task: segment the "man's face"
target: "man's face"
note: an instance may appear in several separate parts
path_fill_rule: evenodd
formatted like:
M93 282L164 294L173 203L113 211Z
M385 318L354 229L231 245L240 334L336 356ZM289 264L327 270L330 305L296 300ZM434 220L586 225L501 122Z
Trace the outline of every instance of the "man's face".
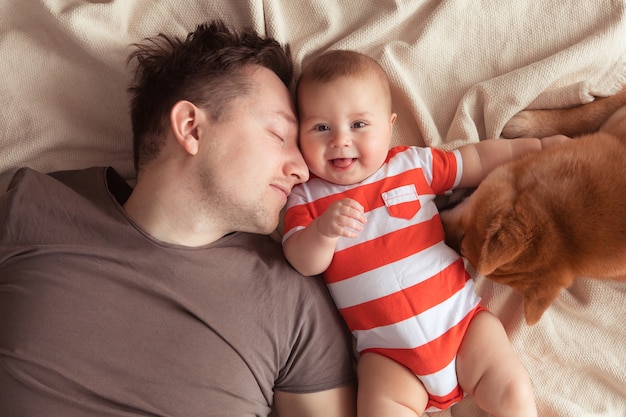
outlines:
M206 194L206 203L213 213L218 200L219 220L226 229L259 233L271 233L277 226L280 213L293 186L308 179L308 170L297 146L298 126L292 101L288 89L272 71L260 67L250 73L253 89L248 95L236 100L220 123L212 125L200 150L203 162L198 165L202 188Z

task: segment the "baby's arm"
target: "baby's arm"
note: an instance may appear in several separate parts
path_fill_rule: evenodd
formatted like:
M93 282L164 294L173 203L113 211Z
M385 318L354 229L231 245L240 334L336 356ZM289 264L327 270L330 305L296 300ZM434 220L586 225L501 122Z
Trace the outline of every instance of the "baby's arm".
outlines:
M485 140L459 148L463 162L463 172L459 186L460 188L475 187L497 166L515 159L525 154L533 152L537 152L548 146L571 139L565 136L559 135L541 139L533 138L505 139L491 139Z
M325 212L307 227L294 233L283 242L285 256L295 269L305 276L316 275L325 271L332 261L337 241L341 236L350 238L354 238L361 231L366 220L363 207L354 200L346 198L332 203Z

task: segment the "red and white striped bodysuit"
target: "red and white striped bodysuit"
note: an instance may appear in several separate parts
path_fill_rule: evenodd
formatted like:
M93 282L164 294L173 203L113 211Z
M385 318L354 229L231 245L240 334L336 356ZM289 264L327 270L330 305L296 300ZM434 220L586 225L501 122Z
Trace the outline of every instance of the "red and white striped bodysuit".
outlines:
M293 233L307 226L333 202L347 197L352 198L364 206L367 219L364 229L356 239L340 238L331 265L323 275L337 307L356 339L358 352L375 352L395 360L412 370L422 382L429 394L428 411L444 409L461 400L464 394L459 385L456 374L456 355L470 320L482 308L471 279L460 256L444 243L443 229L433 198L454 188L460 180L462 163L459 153L427 148L400 146L390 150L385 164L374 174L360 183L352 185L335 185L314 177L306 183L294 188L287 204L283 242Z

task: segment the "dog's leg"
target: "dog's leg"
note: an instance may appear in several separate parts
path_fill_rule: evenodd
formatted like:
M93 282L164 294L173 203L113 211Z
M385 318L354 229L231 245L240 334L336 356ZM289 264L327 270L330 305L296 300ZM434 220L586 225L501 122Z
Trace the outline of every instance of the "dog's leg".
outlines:
M619 109L626 105L626 87L615 95L594 100L593 102L566 109L526 110L516 114L505 126L501 135L506 138L527 137L545 137L560 134L572 137L594 132L600 129L606 120Z
M532 326L538 322L544 313L556 298L559 294L562 288L560 285L548 285L544 286L541 286L530 288L524 291L523 296L524 300L523 305L525 318L528 325Z

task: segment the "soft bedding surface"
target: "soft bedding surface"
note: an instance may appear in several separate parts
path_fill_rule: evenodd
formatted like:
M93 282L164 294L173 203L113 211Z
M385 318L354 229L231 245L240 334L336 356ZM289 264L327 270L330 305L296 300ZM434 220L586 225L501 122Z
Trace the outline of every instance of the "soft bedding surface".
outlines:
M16 168L26 165L44 171L110 164L128 179L133 179L131 135L126 90L131 75L125 61L131 44L159 32L183 36L199 23L219 17L236 26L248 25L291 45L297 68L309 58L328 49L356 49L377 59L389 73L393 86L394 110L399 114L393 144L432 145L449 149L486 138L498 137L507 119L524 108L548 108L574 105L615 93L626 80L626 7L623 0L577 1L434 1L368 0L364 1L284 0L151 1L127 0L46 0L0 1L0 188L4 189ZM561 294L536 327L526 327L521 312L521 298L508 289L476 275L478 293L503 322L513 344L528 369L534 384L541 417L626 416L626 327L623 323L626 285L582 279ZM439 416L482 416L470 397Z

